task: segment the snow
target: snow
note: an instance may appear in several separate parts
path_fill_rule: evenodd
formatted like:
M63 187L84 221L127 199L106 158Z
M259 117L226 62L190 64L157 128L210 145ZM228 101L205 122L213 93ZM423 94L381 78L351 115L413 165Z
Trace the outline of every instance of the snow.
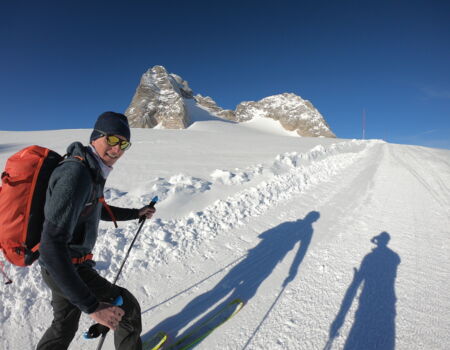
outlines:
M189 99L185 98L183 100L187 110L187 115L190 116L191 120L189 120L193 123L201 121L208 121L212 120L215 121L219 121L223 123L234 123L217 117L213 115L204 107L203 107L196 103L197 102L193 99Z
M242 126L245 127L253 128L257 130L271 134L283 135L285 136L300 137L296 131L289 131L284 128L278 121L273 119L261 116L256 116L248 122L242 122Z
M447 295L450 285L450 151L412 146L395 145L376 140L354 140L288 137L275 128L223 122L203 115L187 130L132 129L132 148L117 163L108 181L105 197L113 206L142 207L158 194L157 216L144 226L118 283L131 291L141 303L144 335L163 329L175 338L226 300L239 297L248 301L242 311L198 345L198 349L449 349L450 299ZM7 264L6 270L15 283L0 288L0 337L3 350L33 349L51 321L50 293L41 280L37 263L30 268L18 268ZM73 141L88 141L91 130L58 130L33 132L0 132L0 168L12 153L30 144L47 146L63 154L67 145ZM109 223L101 223L95 254L101 274L112 280L137 228L137 222L122 222L117 230ZM96 349L97 341L85 341L80 334L92 323L85 314L70 349ZM112 336L108 335L104 348L113 349Z

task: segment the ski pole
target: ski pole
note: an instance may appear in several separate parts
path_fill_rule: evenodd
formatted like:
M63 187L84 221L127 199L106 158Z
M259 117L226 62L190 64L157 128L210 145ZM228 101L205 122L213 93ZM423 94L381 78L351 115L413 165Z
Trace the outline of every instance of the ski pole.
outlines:
M125 263L136 240L146 220L146 216L143 216L139 218L139 223L141 223L132 241L124 259L123 260L118 272L113 282L113 285L115 285L121 273ZM157 202L159 197L155 196L147 207L154 208L154 206Z
M115 285L121 273L125 263L127 260L131 250L144 224L146 220L146 216L141 216L139 220L140 225L137 231L123 260L118 272L117 273L112 284ZM97 347L97 350L101 349L106 338L107 332L110 330L107 327L106 331L102 332L101 335L102 333L99 343ZM153 208L155 204L156 204L158 200L158 196L155 196L151 201L148 207ZM89 333L94 326L94 329L97 324L96 324L92 326L91 326L88 332L85 333Z

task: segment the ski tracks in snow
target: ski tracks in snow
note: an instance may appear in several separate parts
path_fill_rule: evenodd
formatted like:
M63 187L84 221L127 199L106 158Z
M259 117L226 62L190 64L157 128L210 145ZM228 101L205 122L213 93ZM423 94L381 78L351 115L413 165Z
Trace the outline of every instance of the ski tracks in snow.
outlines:
M239 317L200 347L218 349L225 344L231 349L321 349L325 346L336 349L361 345L365 348L376 348L380 345L400 349L420 349L432 343L434 349L444 349L449 340L447 330L450 325L449 304L437 306L436 302L443 299L438 295L449 288L450 263L448 256L450 237L442 240L448 230L449 166L444 154L439 162L438 151L373 142L350 142L344 144L315 149L308 154L287 154L277 157L272 169L278 169L272 176L225 199L221 199L199 212L182 219L155 223L150 229L160 237L146 240L147 247L155 252L154 262L165 261L169 267L176 264L188 272L185 281L171 281L166 285L177 288L191 287L173 295L186 294L160 314L154 313L151 317L164 319L171 310L177 312L183 304L209 289L211 300L205 299L212 309L214 296L232 280L244 284L237 288L251 297L239 326ZM307 253L295 253L296 248L286 254L268 275L262 271L279 260L269 254L280 254L278 249L264 251L264 244L254 239L255 233L268 232L274 237L290 222L306 217L314 209L320 213L320 219L315 223L311 242L303 241L294 247L306 245ZM213 270L201 266L202 261L194 257L199 254L203 255L203 262L216 263L217 256L224 258L221 271L209 274ZM292 266L300 254L300 274L292 274ZM283 284L287 275L296 279L293 283ZM229 249L228 256L217 252L224 247ZM133 266L138 267L146 263L135 261ZM332 337L332 328L339 331ZM226 238L231 230L234 236ZM258 251L255 260L251 254Z
M450 248L450 225L448 211L449 203L450 164L441 151L417 147L385 144L375 149L358 167L359 172L351 166L343 173L347 178L325 184L320 192L329 187L331 195L325 195L323 201L316 202L316 208L320 211L322 219L315 225L315 239L308 252L299 281L288 292L286 303L281 303L279 317L273 316L280 322L290 313L305 330L290 337L285 335L284 344L291 345L278 348L298 349L322 348L327 344L332 349L362 348L367 349L446 349L450 340L447 331L450 326L449 302L446 298L444 304L441 294L450 288L450 260L447 255ZM293 312L289 305L302 305L301 312ZM330 332L334 327L338 332L332 336ZM277 326L275 321L268 326ZM297 347L293 344L306 344Z
M441 297L450 287L450 177L450 161L442 151L413 146L401 146L389 147L390 177L401 179L403 186L394 187L392 183L385 181L386 191L391 191L396 194L397 203L389 203L390 216L396 216L396 221L392 220L393 244L402 260L398 273L397 289L398 303L398 330L397 335L399 348L420 349L424 348L447 349L450 342L448 330L450 326L450 299ZM416 348L411 347L411 339L414 339Z

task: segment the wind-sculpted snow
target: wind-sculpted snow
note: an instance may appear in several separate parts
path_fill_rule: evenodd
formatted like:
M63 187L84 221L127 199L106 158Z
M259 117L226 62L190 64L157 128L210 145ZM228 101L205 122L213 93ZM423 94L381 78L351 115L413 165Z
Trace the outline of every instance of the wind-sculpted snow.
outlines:
M296 168L305 171L307 166L311 164L312 161L320 161L334 154L343 152L357 152L359 148L363 149L366 145L355 141L349 144L345 143L341 144L335 144L326 148L320 144L307 153L302 153L292 152L278 155L273 163L270 167L266 168L261 164L242 170L237 169L233 171L216 169L211 175L211 176L215 182L227 185L234 185L246 183L252 180L259 175L267 174L278 175L291 171Z
M242 170L237 169L233 171L217 170L211 174L214 183L182 175L173 176L168 180L158 179L153 186L154 191L161 199L161 205L164 200L178 200L173 196L185 196L211 190L215 186L219 184L231 186L251 182L252 186L225 198L217 200L198 212L192 212L186 217L176 220L157 220L145 226L139 254L135 254L127 268L132 269L172 258L182 259L184 250L191 253L205 240L211 240L231 229L245 224L249 218L259 216L280 203L310 188L328 180L350 165L365 156L370 149L380 142L350 141L325 147L321 145L304 154L293 152L280 155L266 167L258 165ZM140 201L144 203L150 198L147 196ZM100 236L109 237L108 233ZM115 265L111 273L117 269ZM190 198L183 197L187 202Z

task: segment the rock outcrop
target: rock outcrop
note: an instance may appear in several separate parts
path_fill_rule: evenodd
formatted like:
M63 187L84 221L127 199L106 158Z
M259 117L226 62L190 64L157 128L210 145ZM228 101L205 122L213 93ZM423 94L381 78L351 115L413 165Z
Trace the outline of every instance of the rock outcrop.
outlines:
M240 122L248 121L256 117L260 117L271 118L278 121L286 130L295 131L301 136L314 137L324 136L325 137L336 137L318 110L308 100L304 100L300 97L292 93L284 93L278 95L270 96L256 102L252 101L248 102L243 102L237 106L235 113L235 121Z
M142 77L138 87L130 105L124 114L128 117L130 126L137 128L152 128L158 125L164 128L175 129L182 129L187 127L190 123L189 118L183 98L193 98L193 94L186 81L177 75L168 73L164 67L160 66L156 66L147 71Z
M235 121L235 115L234 111L230 110L226 110L219 107L216 103L211 97L207 96L203 96L199 94L198 94L194 97L198 105L202 107L207 110L214 115L220 118Z

